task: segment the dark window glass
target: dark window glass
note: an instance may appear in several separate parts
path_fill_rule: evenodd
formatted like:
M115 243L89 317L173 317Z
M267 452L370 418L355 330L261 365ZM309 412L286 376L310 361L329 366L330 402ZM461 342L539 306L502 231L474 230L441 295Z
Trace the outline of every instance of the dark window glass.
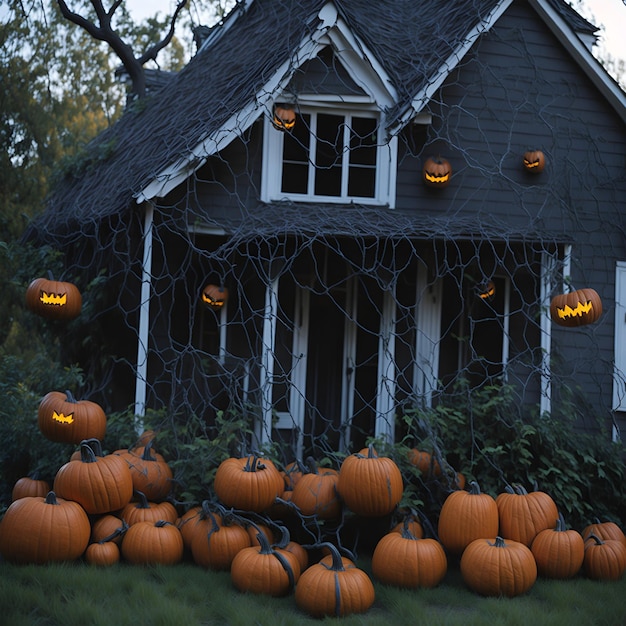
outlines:
M315 166L315 195L341 196L341 182L343 147L344 117L339 115L317 114L317 128Z
M282 181L281 192L288 193L306 194L308 186L310 141L310 115L298 115L293 130L284 134Z

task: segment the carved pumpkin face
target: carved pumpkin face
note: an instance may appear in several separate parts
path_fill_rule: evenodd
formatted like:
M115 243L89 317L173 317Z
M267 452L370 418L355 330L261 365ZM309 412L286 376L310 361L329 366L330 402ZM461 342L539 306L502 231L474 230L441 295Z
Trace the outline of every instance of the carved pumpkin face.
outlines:
M564 294L554 296L550 305L550 314L552 319L556 324L567 327L575 327L590 324L598 320L602 313L602 302L597 292L593 289L587 288Z
M274 109L273 124L279 130L284 130L291 131L295 125L296 119L295 111L291 105L283 104L277 104Z
M228 289L222 286L218 286L213 284L208 284L202 289L201 296L201 301L210 308L215 309L221 309L224 305L228 298Z
M449 162L445 158L439 157L429 157L425 162L423 168L423 178L425 185L433 187L442 188L448 185L452 174L452 170Z
M491 301L495 295L496 290L494 282L491 280L485 282L478 285L477 290L479 297L483 300L487 301Z
M544 170L545 162L545 157L543 152L539 150L532 150L524 153L523 160L524 168L529 172L537 174Z
M75 318L80 314L82 306L82 298L79 290L73 283L57 281L44 278L37 278L31 282L26 291L26 304L28 309L37 314L50 319L61 319L70 320Z

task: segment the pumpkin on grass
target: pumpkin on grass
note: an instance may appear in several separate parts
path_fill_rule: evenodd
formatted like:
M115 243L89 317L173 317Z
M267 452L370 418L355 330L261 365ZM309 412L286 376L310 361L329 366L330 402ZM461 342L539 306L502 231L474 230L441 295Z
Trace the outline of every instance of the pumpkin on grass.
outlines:
M243 510L260 513L269 508L283 491L284 483L282 476L270 459L261 459L256 453L242 458L228 458L221 463L216 472L214 482L214 489L217 496L225 506Z
M626 570L626 548L620 541L613 539L609 539L603 540L592 533L589 536L585 545L583 568L586 575L593 580L619 580Z
M356 514L368 517L380 517L391 513L401 500L403 492L403 481L401 473L396 463L388 457L379 457L371 444L367 449L362 450L345 458L341 465L337 487L340 496L348 508Z
M250 546L239 551L232 560L230 571L233 584L239 591L278 597L286 595L292 592L300 576L300 567L297 556L283 549L272 547L264 534L260 532L256 535L260 546Z
M334 617L342 617L352 614L363 613L369 610L375 600L375 590L371 580L366 572L356 567L352 561L342 558L336 547L328 542L321 545L331 551L330 555L324 558L318 563L311 566L303 572L296 588L295 597L296 604L300 609L313 617L319 618L327 616Z
M559 515L556 504L550 495L541 491L528 492L522 485L516 484L511 487L507 486L506 491L495 498L498 509L500 526L499 533L503 538L521 542L530 547L537 534L543 530L554 528L555 521Z
M607 521L602 522L602 521L596 518L594 522L586 526L581 533L586 542L592 534L603 540L612 539L619 541L626 547L626 536L620 527L615 522Z
M537 534L532 543L531 550L535 558L539 575L549 578L562 579L572 578L580 571L584 558L584 542L581 534L575 530L566 528L565 522L562 514L560 513L554 529L544 529Z
M476 481L471 481L469 491L460 490L451 492L447 497L442 506L438 523L438 535L441 542L448 551L457 556L462 554L465 549L473 540L497 536L499 525L498 509L495 499L488 494L481 493L480 487Z
M156 522L139 522L130 526L123 539L121 548L122 556L130 563L134 564L171 565L180 562L183 556L183 542L181 534L177 527L172 523L161 520Z
M90 533L89 519L84 509L76 502L60 498L52 491L45 497L26 497L16 500L8 507L0 524L0 553L7 561L19 564L31 563L36 564L73 560L81 556L88 545Z
M242 550L251 546L250 538L247 530L233 519L231 515L221 515L210 510L204 502L201 517L193 531L190 547L193 560L197 565L213 570L229 570L235 556Z
M392 532L382 537L376 546L372 558L372 573L381 583L407 588L434 588L443 580L447 570L447 559L443 548L439 542L431 538L420 538L414 535L409 529L409 520L407 517L401 532Z
M341 512L341 502L337 490L337 485L339 477L339 473L336 469L317 467L313 458L308 458L307 463L308 472L303 473L293 488L291 496L291 502L298 507L302 515L309 516L315 516L320 519L328 520L338 517Z
M178 519L178 514L173 504L167 501L159 502L153 502L149 501L145 494L139 491L135 491L137 501L128 503L121 511L121 517L126 521L129 526L141 521L155 522L161 520L168 521L172 523L176 523Z
M61 467L55 476L53 489L61 497L80 503L88 514L104 514L119 510L129 503L133 494L133 484L130 471L123 459L116 455L112 454L97 458L92 449L87 443L82 443L81 448L81 460L70 461Z
M120 561L120 550L118 544L112 541L103 541L101 542L91 543L87 548L84 556L85 560L89 565L102 566L111 566Z
M537 566L531 550L522 543L505 539L498 537L489 539L485 538L475 540L469 544L462 554L460 565L461 573L464 581L471 590L485 596L502 596L513 597L527 592L535 583L537 576Z

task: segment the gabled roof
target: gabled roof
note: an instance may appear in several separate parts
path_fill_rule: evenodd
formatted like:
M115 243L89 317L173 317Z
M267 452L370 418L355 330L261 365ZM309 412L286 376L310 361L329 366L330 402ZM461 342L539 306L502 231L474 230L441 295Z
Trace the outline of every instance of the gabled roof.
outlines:
M125 211L134 204L162 197L249 127L261 115L270 113L272 104L288 86L295 71L329 45L357 85L385 115L386 128L393 134L415 116L482 33L488 31L513 0L458 0L446 3L443 14L441 0L305 0L247 0L239 3L221 25L213 28L194 58L156 93L126 112L123 117L88 145L89 160L78 173L67 175L52 191L45 214L31 226L30 236L69 233L72 229ZM556 33L560 32L579 62L587 64L589 74L605 74L573 32L593 28L586 22L574 23L561 0L528 0ZM601 75L595 84L610 92L610 78ZM621 104L623 117L626 110L622 92Z

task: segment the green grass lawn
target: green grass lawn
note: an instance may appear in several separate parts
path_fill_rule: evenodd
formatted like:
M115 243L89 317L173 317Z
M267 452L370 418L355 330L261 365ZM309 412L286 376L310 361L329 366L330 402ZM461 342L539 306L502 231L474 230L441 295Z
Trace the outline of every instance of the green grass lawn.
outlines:
M173 566L137 567L122 563L109 568L90 567L82 562L41 566L18 566L0 562L0 623L4 626L32 625L87 626L95 625L136 626L254 625L283 626L321 623L298 611L293 595L277 598L238 593L232 586L229 573L210 572L190 562ZM514 598L482 598L465 588L457 564L450 564L444 583L435 589L403 590L376 584L376 603L366 614L322 620L327 624L392 626L414 624L480 626L514 625L535 626L624 626L626 622L626 576L617 582L599 582L580 577L565 581L538 579L528 594ZM368 562L359 562L360 566L368 572Z

